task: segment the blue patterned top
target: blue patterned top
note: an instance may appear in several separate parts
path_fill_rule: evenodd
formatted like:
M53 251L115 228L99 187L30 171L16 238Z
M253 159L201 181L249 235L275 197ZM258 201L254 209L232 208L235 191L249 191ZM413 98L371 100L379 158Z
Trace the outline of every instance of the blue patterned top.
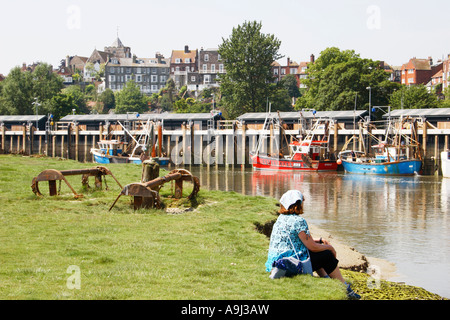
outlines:
M309 253L307 248L301 241L297 235L302 231L309 235L310 233L306 220L301 216L294 214L288 215L280 214L273 227L270 242L267 261L265 265L267 273L271 271L273 262L281 258L295 256L295 251L299 254L299 259L303 261L308 258ZM291 243L288 238L288 234L295 248L294 252Z

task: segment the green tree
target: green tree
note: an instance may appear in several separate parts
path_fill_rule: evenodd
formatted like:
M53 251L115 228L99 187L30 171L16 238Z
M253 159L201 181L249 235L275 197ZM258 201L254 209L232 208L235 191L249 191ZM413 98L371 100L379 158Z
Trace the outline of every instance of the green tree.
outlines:
M165 87L160 91L160 97L158 101L159 105L159 107L161 107L163 111L170 111L173 109L173 105L176 100L176 88L174 80L170 77L167 82Z
M50 100L61 91L63 84L62 80L59 76L52 72L52 67L45 63L38 64L33 72L27 71L22 71L19 66L13 69L3 82L2 87L3 87L0 99L0 111L4 114L13 114L20 115L35 114L36 112L33 102L39 102L38 113L43 114L47 113L50 107Z
M33 89L32 76L30 72L22 72L19 66L12 69L7 77L2 83L2 93L0 97L0 110L2 114L25 115L35 114L31 103L34 101L33 94Z
M246 112L261 112L265 110L267 98L271 95L273 77L271 69L272 62L283 57L278 53L281 43L274 35L261 33L262 24L255 21L253 22L246 22L233 29L231 36L227 39L223 39L223 43L219 47L219 52L224 62L226 73L221 75L219 79L222 96L222 103L224 104L225 112L229 117L235 117Z
M434 93L430 93L424 85L415 85L413 86L403 86L392 94L389 101L392 108L397 109L403 108L408 109L438 108L438 101L436 96Z
M105 111L116 108L115 107L115 98L114 93L110 88L106 88L99 96L99 101L103 103Z
M78 105L76 104L74 96L70 93L58 93L52 97L49 102L49 106L48 113L53 114L55 122L67 115L72 114L74 109L76 113L80 112Z
M38 98L38 101L43 102L50 100L56 95L61 92L64 86L62 78L60 77L52 71L52 66L46 63L38 64L32 73L33 83L33 95Z
M87 106L87 98L85 94L79 85L72 85L62 90L64 94L70 94L73 98L75 104L76 104L78 112L81 113L89 113L89 110Z
M369 103L369 94L372 101L372 105L383 105L387 100L386 91L388 91L385 80L388 80L388 74L380 65L379 61L374 61L370 59L363 59L352 50L341 51L335 47L324 49L314 64L308 65L308 77L304 82L308 88L304 95L297 100L296 109L307 108L314 108L318 110L352 110L355 106L355 97L357 97L357 104L358 108L367 108ZM370 91L366 88L371 87Z
M134 80L129 80L126 84L122 90L116 92L115 97L116 105L115 112L118 113L136 112L143 113L148 109L146 100L144 96L141 92L139 87Z
M293 98L297 98L301 96L300 91L298 85L296 76L292 74L289 74L282 78L281 83L282 86L287 90L290 97Z

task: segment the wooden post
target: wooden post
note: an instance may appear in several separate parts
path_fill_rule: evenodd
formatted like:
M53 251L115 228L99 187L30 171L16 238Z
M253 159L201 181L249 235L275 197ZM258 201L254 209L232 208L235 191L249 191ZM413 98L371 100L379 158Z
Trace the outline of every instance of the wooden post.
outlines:
M75 127L75 160L78 161L79 157L79 127L78 123Z
M67 130L67 159L70 159L71 153L71 149L72 143L71 139L72 131L72 124L69 124Z
M195 147L194 130L194 123L193 120L190 124L190 159L189 164L194 164L195 162L195 152L194 152Z
M65 159L64 158L64 135L61 135L61 158Z
M99 130L99 140L100 142L103 138L103 127L102 123L100 123Z
M39 138L38 153L38 154L42 154L42 137L40 134Z
M56 135L53 135L52 138L52 157L56 157Z
M435 143L434 158L434 162L435 174L436 176L439 172L438 168L439 168L440 161L439 148L439 137L436 133L435 138Z
M423 141L422 143L424 156L424 160L426 159L427 155L427 130L428 124L427 126L427 121L424 121L423 126Z
M241 154L241 165L244 166L245 166L247 162L246 155L246 125L243 121L242 126L242 140L241 149L242 147Z
M34 127L35 126L31 125L29 127L29 154L31 155L33 154L34 138Z
M94 134L92 137L92 147L95 148L96 146L96 137ZM92 157L92 162L95 162L95 158L93 154Z
M6 150L5 144L6 138L5 140L6 129L4 125L2 125L1 127L2 137L1 150L4 154Z
M335 122L334 125L334 151L337 155L338 151L337 153L338 147L338 129L339 127L337 122Z
M26 152L26 136L27 128L25 124L23 125L23 129L22 142L23 140L22 147L22 153L25 154Z
M162 157L162 149L163 139L162 128L161 124L158 124L158 128L157 126L158 132L158 156L161 157Z
M169 157L170 157L171 153L170 145L171 137L170 135L167 135L167 141L166 156ZM169 163L170 165L170 162Z
M141 183L145 183L155 179L159 177L159 169L160 169L159 165L156 161L152 160L145 160L143 163L141 181Z
M84 160L85 164L87 162L88 146L88 136L86 133L84 141Z
M186 151L187 146L186 141L186 125L184 122L182 125L182 140L183 138L182 144L183 156L182 158L183 164L188 164L186 163L187 155L187 149Z

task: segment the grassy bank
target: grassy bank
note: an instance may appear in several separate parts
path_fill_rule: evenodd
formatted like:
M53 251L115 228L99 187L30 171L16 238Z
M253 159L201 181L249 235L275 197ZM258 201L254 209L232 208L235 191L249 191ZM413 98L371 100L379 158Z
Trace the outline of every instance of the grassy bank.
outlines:
M166 205L188 208L194 204L195 209L176 214L168 214L162 210L132 210L129 196L122 196L112 210L107 211L121 190L112 178L106 177L109 190L82 189L80 175L67 178L76 191L85 195L77 200L65 184L61 183L61 196L48 197L48 182L38 184L44 197L37 197L31 190L31 179L47 168L62 170L92 167L96 164L84 164L69 160L0 155L0 294L0 299L248 299L346 299L345 290L338 281L302 276L290 279L270 280L264 269L269 239L255 230L255 223L263 223L274 218L276 199L245 196L236 193L201 190L195 202L170 200L171 184L166 184L160 193ZM357 290L367 299L440 299L436 295L409 287L382 282L382 289L367 289L367 276L345 271L345 277L352 281ZM141 166L112 164L107 166L123 186L140 180ZM79 270L80 289L73 289L73 270ZM184 193L190 194L187 186Z

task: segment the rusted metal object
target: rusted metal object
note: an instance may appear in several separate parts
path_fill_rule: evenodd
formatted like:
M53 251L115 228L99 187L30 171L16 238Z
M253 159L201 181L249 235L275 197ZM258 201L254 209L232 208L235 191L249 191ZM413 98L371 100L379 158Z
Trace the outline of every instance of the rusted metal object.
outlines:
M39 189L38 183L42 181L49 181L49 195L52 196L58 195L59 193L56 187L56 181L64 181L74 194L75 198L79 198L84 195L79 194L74 190L65 177L66 176L78 175L82 175L82 185L89 188L88 179L91 175L95 177L95 187L101 189L102 187L102 177L108 175L112 176L112 177L122 189L122 186L109 169L101 166L98 166L93 168L87 169L61 170L49 169L43 171L37 176L33 178L31 187L34 193L38 196L43 196ZM105 179L106 190L108 190L108 187Z
M125 186L112 205L109 210L113 208L118 200L123 195L134 196L134 203L133 205L135 210L141 208L161 208L161 200L158 192L161 186L166 183L171 181L175 181L175 186L174 197L179 200L182 196L183 186L183 181L190 181L193 185L193 190L187 199L193 199L198 193L200 189L200 183L198 178L192 175L189 171L182 169L175 169L165 176L154 179L144 183L132 183Z

